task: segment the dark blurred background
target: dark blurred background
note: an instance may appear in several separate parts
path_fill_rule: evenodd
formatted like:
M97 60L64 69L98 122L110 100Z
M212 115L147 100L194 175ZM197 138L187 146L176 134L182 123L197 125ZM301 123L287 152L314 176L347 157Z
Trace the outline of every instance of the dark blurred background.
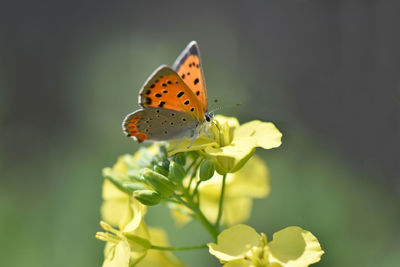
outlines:
M219 113L236 116L243 122L254 119L273 121L284 134L283 145L278 149L258 152L270 166L272 192L268 198L255 201L251 219L248 223L271 238L272 233L290 225L298 225L315 233L326 252L318 266L396 266L400 263L399 226L400 75L400 3L396 1L307 1L303 0L245 1L107 1L71 0L67 1L0 1L0 253L2 266L101 266L103 243L93 237L99 229L102 175L101 169L114 163L119 155L134 152L139 146L123 136L120 125L123 117L138 107L137 94L142 84L158 65L171 64L190 40L198 40L201 50L209 97L218 99L220 106L232 106L241 101L241 107L223 109ZM209 241L197 224L193 223L181 229L175 227L165 207L151 209L146 219L150 225L166 227L173 245L191 244ZM218 266L217 261L204 250L177 254L192 266ZM186 238L194 233L198 240Z

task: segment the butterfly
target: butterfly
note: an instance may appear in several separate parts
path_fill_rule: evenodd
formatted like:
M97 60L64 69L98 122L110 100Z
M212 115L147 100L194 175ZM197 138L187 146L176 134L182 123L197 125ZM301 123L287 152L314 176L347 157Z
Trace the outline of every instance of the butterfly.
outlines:
M213 118L213 114L208 112L208 104L206 87L198 45L196 41L191 41L178 57L171 68L165 65L158 67L148 79L140 90L138 100L139 104L142 108L131 113L126 116L122 124L123 130L126 136L134 138L137 142L150 141L163 141L180 138L187 136L193 137L192 144L203 127L207 122L211 122Z

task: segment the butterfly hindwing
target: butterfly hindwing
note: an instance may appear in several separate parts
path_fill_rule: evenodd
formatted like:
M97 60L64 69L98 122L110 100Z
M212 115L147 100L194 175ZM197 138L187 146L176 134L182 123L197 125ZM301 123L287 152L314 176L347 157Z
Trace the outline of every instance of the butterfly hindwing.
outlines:
M160 66L149 78L141 90L139 96L139 103L142 107L147 108L151 107L168 109L186 113L195 117L200 121L204 121L204 113L202 105L196 96L174 70L166 66Z
M196 41L191 41L188 45L183 51L177 59L173 65L172 69L177 72L182 79L197 97L201 103L203 108L203 112L206 112L208 108L207 94L206 90L206 86L203 72L202 65L199 48Z
M127 115L123 122L124 133L129 137L134 137L137 141L141 142L145 140L156 141L168 140L186 135L190 135L197 126L199 122L192 116L184 112L161 108L146 107L148 108L139 110Z

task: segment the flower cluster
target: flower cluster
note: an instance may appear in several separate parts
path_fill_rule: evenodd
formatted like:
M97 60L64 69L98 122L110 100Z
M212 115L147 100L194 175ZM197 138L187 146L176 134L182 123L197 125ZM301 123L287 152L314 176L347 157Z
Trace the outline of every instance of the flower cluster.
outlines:
M317 239L309 232L297 227L288 227L274 234L272 241L268 242L266 236L243 224L250 217L253 198L264 198L269 194L270 189L268 168L262 159L253 154L257 147L268 149L280 146L282 135L272 123L253 121L240 125L236 118L216 116L206 133L198 137L192 145L191 139L175 140L168 143L158 143L146 148L141 148L133 155L122 155L113 167L104 169L103 200L101 210L102 220L100 224L104 232L98 232L95 237L106 242L104 253L105 257L103 266L110 267L147 266L185 266L182 262L171 253L175 250L200 249L209 248L209 252L220 260L226 266L307 266L318 261L323 253ZM172 216L180 227L192 219L198 220L209 233L213 243L203 244L186 244L182 247L170 247L166 234L162 229L148 226L144 219L148 207L163 204L170 209ZM229 227L221 232L223 227Z

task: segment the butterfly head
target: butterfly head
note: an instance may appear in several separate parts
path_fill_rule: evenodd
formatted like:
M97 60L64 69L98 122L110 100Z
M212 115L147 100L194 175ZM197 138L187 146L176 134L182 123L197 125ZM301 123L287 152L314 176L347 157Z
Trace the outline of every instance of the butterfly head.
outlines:
M210 122L212 121L214 117L214 113L212 112L205 112L204 115L204 119L206 122Z

